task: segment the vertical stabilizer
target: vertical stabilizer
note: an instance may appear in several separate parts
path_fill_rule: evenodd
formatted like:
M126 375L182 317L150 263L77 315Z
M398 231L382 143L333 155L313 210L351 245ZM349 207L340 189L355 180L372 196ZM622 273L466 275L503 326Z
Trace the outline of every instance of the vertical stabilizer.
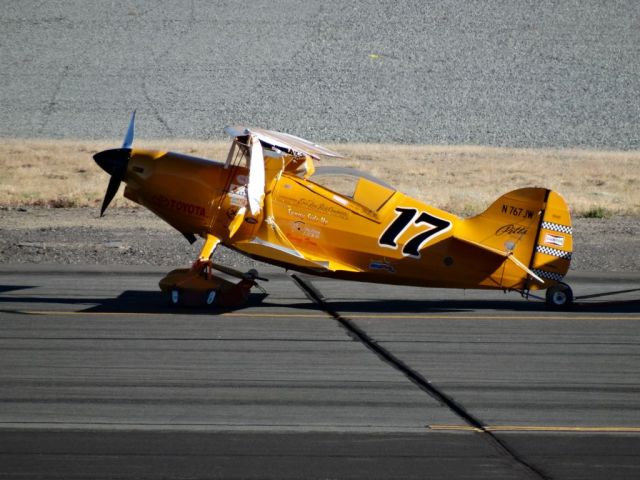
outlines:
M502 269L491 272L491 276L496 283L506 288L526 288L537 289L546 288L562 280L568 271L572 253L572 233L570 213L566 203L560 195L550 190L542 188L523 188L505 194L499 198L484 212L474 217L464 220L456 229L455 238L493 252L509 259L518 269L510 277L509 272ZM522 277L523 272L528 275L528 279Z

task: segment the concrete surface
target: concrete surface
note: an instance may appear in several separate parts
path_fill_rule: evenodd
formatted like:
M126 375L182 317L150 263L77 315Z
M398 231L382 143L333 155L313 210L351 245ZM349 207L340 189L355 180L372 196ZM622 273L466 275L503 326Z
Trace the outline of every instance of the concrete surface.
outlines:
M317 141L349 141L616 149L639 149L640 83L638 74L640 31L637 27L640 5L637 1L490 2L444 1L280 1L228 2L179 1L47 2L23 0L1 2L0 57L0 137L122 138L132 109L138 109L138 137L222 138L225 124L247 124L284 131Z

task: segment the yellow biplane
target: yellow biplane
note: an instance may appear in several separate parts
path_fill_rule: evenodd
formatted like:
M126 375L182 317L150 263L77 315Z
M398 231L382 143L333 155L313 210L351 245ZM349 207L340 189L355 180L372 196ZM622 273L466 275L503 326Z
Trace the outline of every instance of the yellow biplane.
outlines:
M340 157L338 153L291 135L257 128L229 127L224 130L233 138L225 163L171 152L133 148L135 111L121 148L98 152L93 158L111 177L101 209L102 216L124 180L126 198L146 207L194 242L198 235L205 240L197 260L191 268L173 271L159 283L162 290L169 293L172 303L182 303L187 297L199 297L204 303L229 306L241 304L258 277L255 271L247 272L237 286L211 273L212 268L234 274L233 270L213 262L214 251L220 243L252 258L291 270L348 280L429 287L517 291L527 297L531 291L547 289L546 303L557 308L569 305L574 298L570 287L561 281L569 269L572 252L572 229L569 209L560 194L544 188L522 188L502 195L485 212L470 218L462 218L407 196L372 175L338 167L315 168L314 161L323 156ZM319 181L332 173L353 178L353 189L342 194Z

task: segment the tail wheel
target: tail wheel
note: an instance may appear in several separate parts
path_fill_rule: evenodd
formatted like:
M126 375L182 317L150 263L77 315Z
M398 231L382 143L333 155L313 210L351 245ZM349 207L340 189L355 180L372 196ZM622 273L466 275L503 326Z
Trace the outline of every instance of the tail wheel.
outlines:
M573 293L571 288L567 284L563 283L558 283L548 288L546 292L546 302L547 306L554 307L566 307L573 302Z

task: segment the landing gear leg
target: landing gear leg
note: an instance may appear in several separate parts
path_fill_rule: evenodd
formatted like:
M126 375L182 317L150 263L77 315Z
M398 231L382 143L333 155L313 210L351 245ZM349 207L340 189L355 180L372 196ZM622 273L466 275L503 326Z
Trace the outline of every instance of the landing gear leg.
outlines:
M213 254L216 248L220 244L220 239L212 235L207 234L205 241L203 245L200 253L197 259L192 266L192 270L199 270L203 268L208 265Z
M565 308L570 305L573 301L573 293L571 288L565 283L560 282L548 288L546 292L546 303L548 307L557 308Z

